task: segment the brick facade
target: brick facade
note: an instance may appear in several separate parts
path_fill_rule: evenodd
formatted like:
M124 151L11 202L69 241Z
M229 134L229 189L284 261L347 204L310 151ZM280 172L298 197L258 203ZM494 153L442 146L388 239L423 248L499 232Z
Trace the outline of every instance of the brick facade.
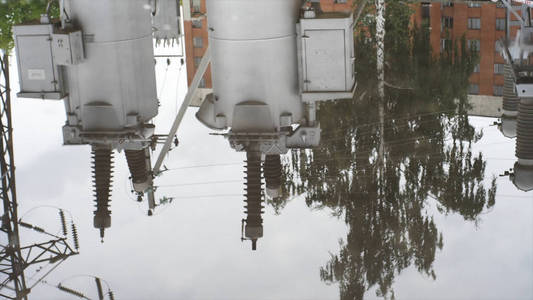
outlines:
M503 57L496 50L496 42L506 34L505 27L497 27L497 20L505 22L506 14L506 9L498 6L492 3L483 4L479 7L470 7L465 3L454 3L452 7L443 3L435 2L427 6L416 4L414 20L418 24L422 24L424 16L429 16L429 24L431 32L431 45L435 52L439 53L446 37L446 30L448 30L449 35L448 39L452 41L461 38L464 34L467 40L478 41L480 47L479 52L480 56L479 69L472 74L469 81L473 89L472 92L482 95L492 95L501 96L498 91L502 92L504 80L503 74L498 73L496 64L505 64ZM509 34L511 38L515 37L519 26L515 25L516 22L511 22L510 30ZM450 18L453 19L453 26L446 28L445 23L450 22ZM473 24L479 20L480 24L479 29ZM515 17L511 15L511 21L516 21ZM471 26L469 29L469 21Z
M190 85L196 72L197 66L195 65L205 52L208 43L207 18L205 17L206 11L206 0L200 0L201 5L199 10L195 9L193 3L197 1L191 1L190 12L191 20L184 20L185 49L186 55L186 61L188 85ZM204 77L203 87L208 88L212 87L210 67L209 67ZM202 47L197 47L194 42L195 38L202 39Z

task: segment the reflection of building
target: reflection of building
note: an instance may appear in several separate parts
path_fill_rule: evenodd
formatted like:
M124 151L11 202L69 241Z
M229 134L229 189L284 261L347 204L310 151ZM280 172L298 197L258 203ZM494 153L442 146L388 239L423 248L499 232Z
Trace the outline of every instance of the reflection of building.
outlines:
M500 129L504 135L511 138L516 137L516 156L518 160L515 166L511 179L518 188L525 191L533 190L533 99L533 93L527 94L531 90L522 87L517 91L514 83L520 82L523 86L532 84L530 77L525 81L518 78L523 66L515 66L515 70L501 55L501 45L498 41L506 37L510 40L514 40L520 27L520 20L503 6L491 3L454 3L450 2L442 3L434 2L416 6L415 22L429 27L431 31L430 40L432 47L436 53L452 48L454 42L465 36L469 47L479 51L480 60L469 80L470 84L470 100L477 108L477 114L495 116L496 101L502 103L501 122ZM520 6L513 6L516 13L522 16ZM519 90L528 95L518 95Z
M206 10L206 0L183 0L185 45L187 61L186 59L188 85L190 85L208 44L208 34ZM320 2L321 9L326 12L346 11L351 9L352 5L352 0L315 0L309 2ZM206 95L212 92L212 81L210 67L206 72L194 100L192 101L193 105L198 105Z
M511 14L508 23L506 10L503 6L491 3L443 3L436 2L429 4L419 5L416 9L415 21L419 24L427 22L431 30L431 45L435 51L441 51L452 46L452 41L460 39L464 34L470 47L477 49L480 55L480 61L470 78L470 94L502 96L504 87L504 61L496 48L496 41L506 36L507 25L509 25L509 35L512 39L520 27L516 18Z

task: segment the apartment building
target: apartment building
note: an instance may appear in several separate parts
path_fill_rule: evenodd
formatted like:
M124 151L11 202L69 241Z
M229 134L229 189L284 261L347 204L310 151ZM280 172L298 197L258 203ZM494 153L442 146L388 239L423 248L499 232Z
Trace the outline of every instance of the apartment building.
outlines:
M196 72L198 66L208 44L208 28L206 10L206 0L182 0L184 15L184 24L185 46L187 74L188 85L190 85ZM313 0L310 2L320 2L322 10L326 12L347 11L351 10L352 6L352 0ZM212 81L210 69L209 67L201 82L198 90L192 102L193 104L199 104L205 96L212 91Z
M503 5L492 3L466 2L459 3L447 2L434 2L417 5L414 19L419 24L425 24L429 26L431 31L431 46L437 52L452 46L453 41L461 38L464 33L469 46L479 51L480 61L470 78L470 88L469 93L473 95L502 96L504 80L503 72L505 61L497 49L496 42L508 33L511 38L515 37L517 31L520 27L518 21L513 15L509 15Z
M188 85L190 85L192 81L201 60L207 48L208 42L208 35L206 11L206 0L182 0L183 10L183 16L184 20L183 28L186 59L187 79ZM199 104L207 94L211 92L212 84L210 68L209 66L207 71L200 83L199 88L192 102L194 106Z

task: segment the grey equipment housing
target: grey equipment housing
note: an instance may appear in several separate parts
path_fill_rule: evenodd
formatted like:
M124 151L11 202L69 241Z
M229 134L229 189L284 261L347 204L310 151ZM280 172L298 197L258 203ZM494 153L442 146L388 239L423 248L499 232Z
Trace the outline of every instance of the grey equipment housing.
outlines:
M299 78L303 102L351 98L355 84L355 61L353 33L354 29L353 16L348 13L340 13L320 13L310 18L302 18L297 26L299 66Z
M339 99L351 99L356 85L354 65L353 16L350 12L342 13L331 13L315 12L297 17L300 11L296 1L258 1L251 3L224 1L207 1L208 11L225 11L219 14L213 13L209 14L210 39L213 55L211 63L213 75L213 93L205 98L196 116L206 126L215 130L231 130L224 135L229 139L231 147L238 151L246 151L252 144L259 145L258 151L266 155L287 153L289 148L312 148L318 146L320 139L320 127L316 120L317 102ZM277 18L277 26L265 26L267 17L257 13L254 7L260 4L269 8L272 18ZM247 18L235 17L246 14ZM262 59L256 59L259 52Z
M63 79L63 70L62 66L69 65L76 65L84 60L84 52L82 36L82 31L75 29L61 29L59 23L46 24L32 23L13 26L16 55L19 72L20 92L16 95L20 98L37 98L53 100L60 100L67 96L66 85Z

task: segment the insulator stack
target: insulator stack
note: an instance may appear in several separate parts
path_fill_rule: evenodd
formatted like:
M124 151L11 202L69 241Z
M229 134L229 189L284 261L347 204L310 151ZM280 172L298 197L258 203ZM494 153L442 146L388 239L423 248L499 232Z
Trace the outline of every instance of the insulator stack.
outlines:
M134 187L137 192L143 192L147 187L148 189L149 171L147 168L145 153L145 149L141 150L126 150L125 153L132 180Z
M33 225L31 225L31 224L20 221L18 222L21 227L30 228L28 229L33 229Z
M520 159L529 160L533 160L533 98L526 98L521 100L519 108L517 131L517 139L516 156Z
M257 239L263 236L262 217L263 210L262 201L262 189L261 166L261 154L258 152L252 152L247 152L246 169L245 173L246 175L246 184L245 191L246 198L245 212L247 215L246 219L245 236L252 241L252 250L256 250Z
M533 190L533 98L522 98L519 108L517 131L516 154L518 161L515 165L513 179L514 184L520 189L524 191L529 191Z
M103 300L104 299L104 295L103 292L100 278L96 277L95 278L95 283L96 283L99 300Z
M109 300L114 300L114 294L110 289L108 292Z
M520 101L519 97L517 96L514 76L512 66L508 64L504 64L504 76L503 99L503 109L505 114L505 111L513 112L517 112Z
M279 190L281 186L281 178L282 172L281 167L281 160L280 155L266 155L264 166L264 175L266 183L267 193L271 198L277 198L279 195Z
M82 293L70 288L68 288L60 284L56 287L60 290L73 295L78 296L76 297L87 299L85 295Z
M74 223L72 221L71 226L72 233L75 249L78 250L79 250L79 239L77 231L77 229Z
M31 225L31 224L20 221L18 222L21 227L23 227L34 230L38 232L44 233L46 231L42 228L37 226Z
M34 226L33 229L34 230L41 233L45 233L45 230L43 228L36 226Z
M61 222L62 230L64 236L67 236L67 227L64 212L63 210L59 210L60 222Z
M501 119L501 130L503 134L507 137L512 138L516 137L516 120L518 112L518 108L520 101L519 97L517 96L514 76L514 72L511 65L505 63L504 70L504 77L503 100L503 113Z
M93 148L92 154L93 156L93 170L96 207L94 214L94 227L100 229L100 235L103 240L105 228L109 228L111 225L111 211L109 210L110 202L110 191L112 180L113 154L111 149Z

